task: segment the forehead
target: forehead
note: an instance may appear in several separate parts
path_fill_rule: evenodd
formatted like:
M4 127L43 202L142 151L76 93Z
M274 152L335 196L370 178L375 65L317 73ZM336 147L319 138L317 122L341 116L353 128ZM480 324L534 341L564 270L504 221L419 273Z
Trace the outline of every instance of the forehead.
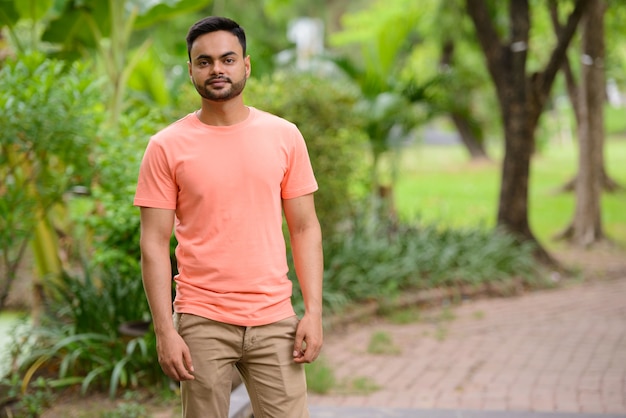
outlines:
M216 31L204 34L195 39L191 47L190 53L192 59L200 55L220 56L226 53L233 52L240 56L243 55L243 50L237 37L231 33L226 31Z

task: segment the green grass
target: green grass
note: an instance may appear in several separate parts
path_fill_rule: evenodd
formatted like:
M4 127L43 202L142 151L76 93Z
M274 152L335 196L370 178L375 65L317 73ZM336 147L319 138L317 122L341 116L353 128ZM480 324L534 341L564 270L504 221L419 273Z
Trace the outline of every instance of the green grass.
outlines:
M498 156L492 163L470 163L464 148L460 146L438 146L417 144L404 150L399 161L399 174L395 189L396 206L399 214L403 219L439 224L445 227L460 228L482 226L489 228L495 225L497 210L501 170ZM543 148L533 159L531 167L529 205L529 220L531 228L541 243L549 249L557 249L561 244L552 238L564 229L572 220L575 202L574 194L559 194L555 191L575 175L577 164L577 150L574 144L552 144ZM604 194L602 198L602 220L605 233L622 246L626 246L626 192ZM620 184L626 187L626 140L613 138L605 143L606 168L610 176ZM494 150L493 155L497 155L499 150Z
M333 370L328 364L326 358L321 356L316 362L305 364L307 386L313 393L323 394L327 393L333 389L337 384Z
M332 393L339 395L353 395L366 396L377 391L381 389L381 388L375 381L368 377L361 376L357 376L350 379L340 382Z
M421 313L419 307L404 307L400 309L390 309L386 312L382 312L383 316L392 323L400 325L405 324L409 324L421 321Z
M372 379L362 376L354 376L338 381L336 380L333 369L329 365L326 358L320 356L315 362L305 365L306 372L307 386L312 393L323 394L352 395L367 395L381 389Z
M371 335L369 343L367 348L367 352L371 354L396 355L401 354L401 349L394 344L392 337L388 332L382 331L378 331Z

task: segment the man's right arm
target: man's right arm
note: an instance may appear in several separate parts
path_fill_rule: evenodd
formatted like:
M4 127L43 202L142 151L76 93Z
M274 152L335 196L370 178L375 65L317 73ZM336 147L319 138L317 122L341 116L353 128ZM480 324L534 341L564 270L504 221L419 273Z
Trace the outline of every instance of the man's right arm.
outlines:
M193 379L193 368L189 349L174 327L172 318L171 273L171 267L169 255L170 241L174 220L174 210L141 207L141 238L140 243L142 256L141 260L143 284L150 308L157 340L157 349L159 361L164 372L171 378L179 381Z

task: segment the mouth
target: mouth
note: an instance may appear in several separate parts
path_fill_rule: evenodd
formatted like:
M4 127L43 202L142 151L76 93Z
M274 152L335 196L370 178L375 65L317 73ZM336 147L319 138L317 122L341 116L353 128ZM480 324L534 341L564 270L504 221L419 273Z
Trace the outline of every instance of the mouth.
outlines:
M219 77L215 78L208 80L207 84L211 85L212 86L222 86L228 83L230 83L230 81L228 78L224 77Z

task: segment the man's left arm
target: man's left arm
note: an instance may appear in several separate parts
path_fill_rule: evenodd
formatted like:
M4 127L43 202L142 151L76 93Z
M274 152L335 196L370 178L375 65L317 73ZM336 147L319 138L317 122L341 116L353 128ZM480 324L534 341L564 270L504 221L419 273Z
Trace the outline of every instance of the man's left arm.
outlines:
M308 194L297 198L283 200L283 209L289 230L292 250L296 273L302 292L305 308L305 312L298 326L294 346L294 362L299 363L310 363L318 357L323 343L322 312L323 253L321 228L316 214L313 194Z

